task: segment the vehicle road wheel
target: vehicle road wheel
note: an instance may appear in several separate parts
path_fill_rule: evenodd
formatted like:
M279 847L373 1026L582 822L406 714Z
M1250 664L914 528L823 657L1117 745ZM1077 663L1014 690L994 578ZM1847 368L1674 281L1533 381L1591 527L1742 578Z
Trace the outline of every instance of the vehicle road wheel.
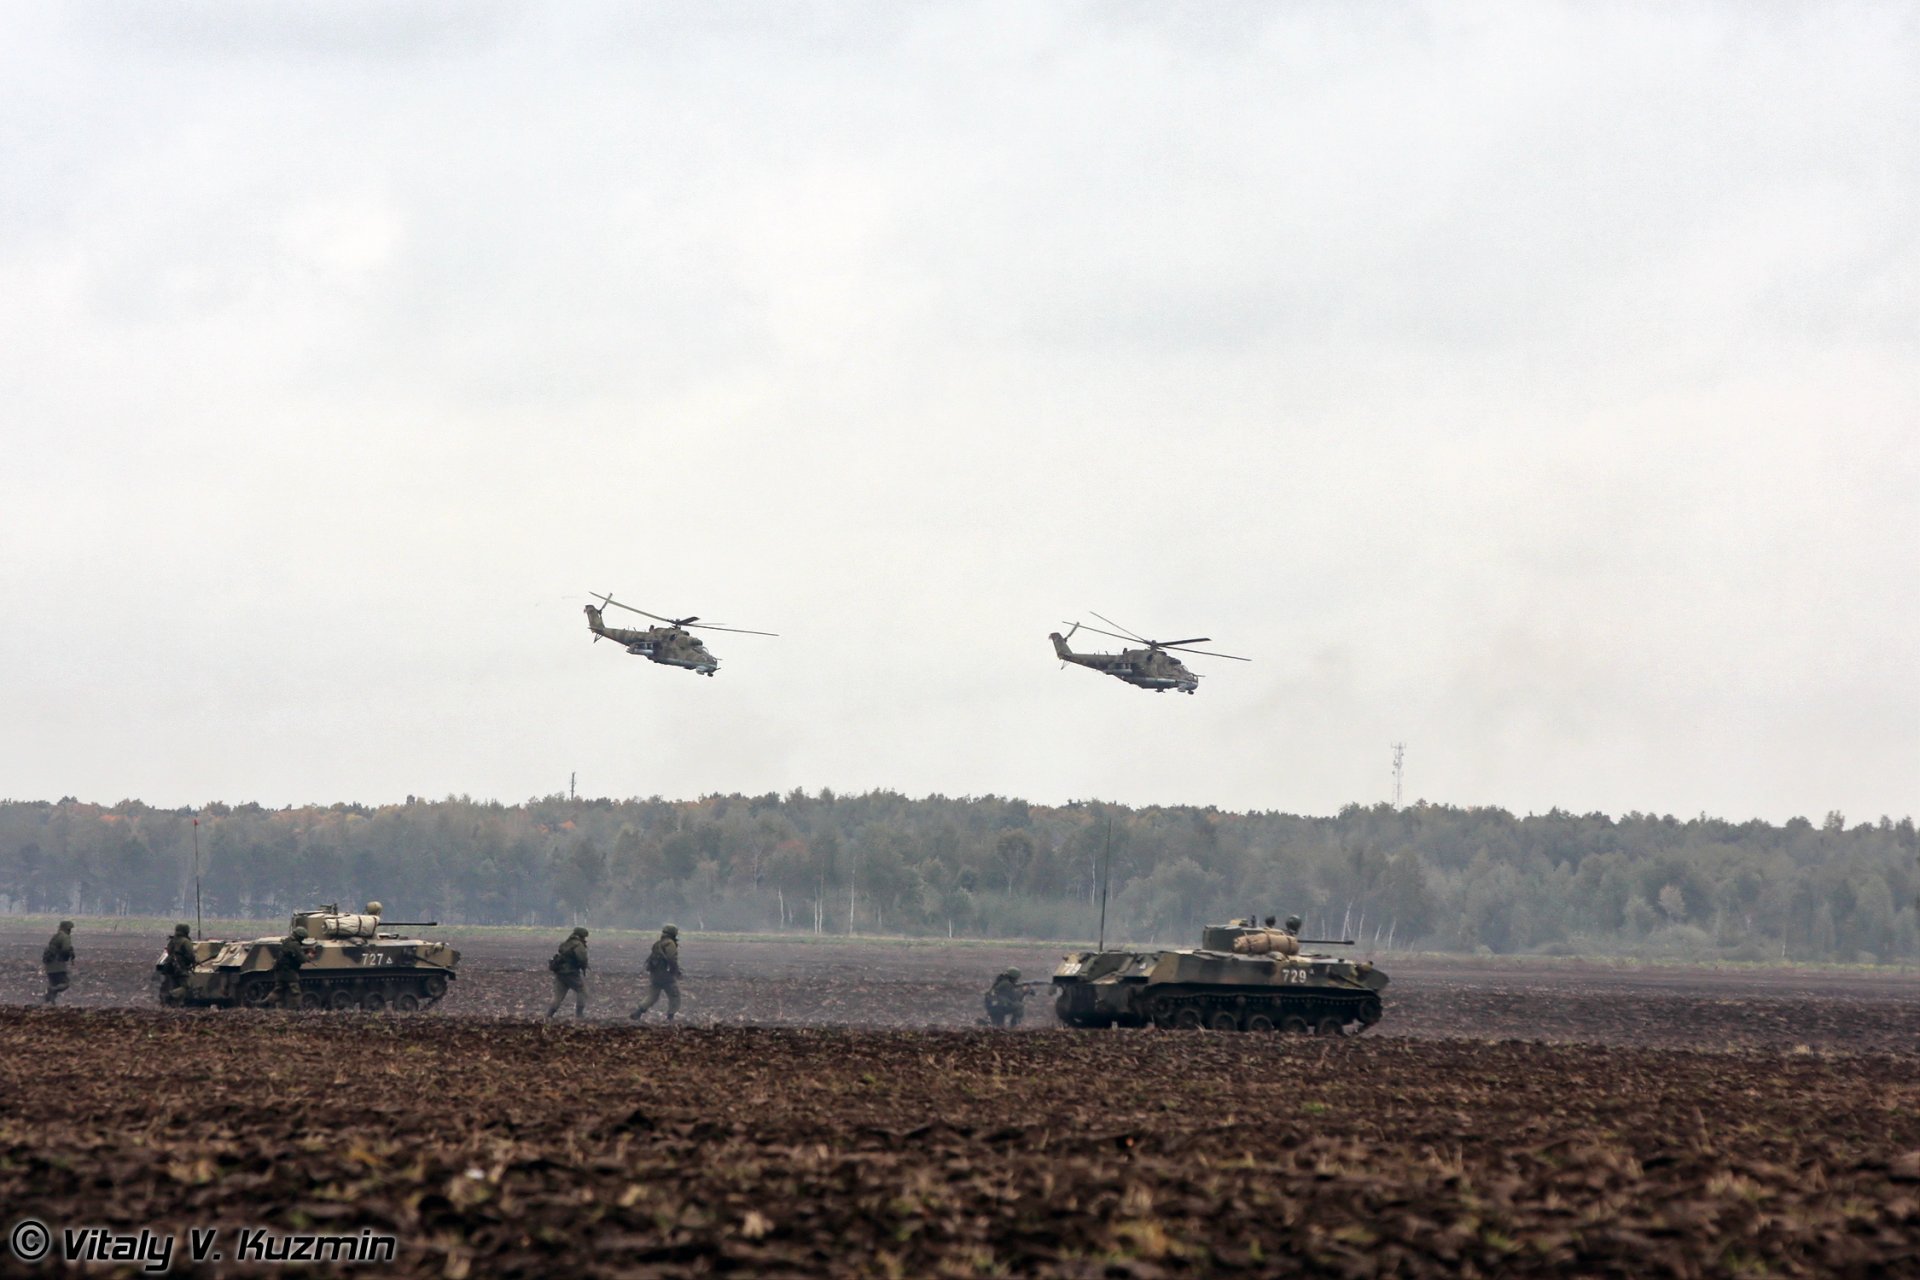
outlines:
M1187 1030L1199 1029L1203 1024L1201 1012L1197 1009L1192 1007L1185 1007L1177 1010L1174 1015L1173 1024L1176 1029Z
M361 998L359 1007L369 1012L381 1012L387 1007L387 996L377 989L366 992Z
M432 974L425 979L424 990L426 997L431 1000L438 1000L446 994L448 984L445 976L438 974Z
M1375 997L1363 1003L1359 1011L1359 1020L1363 1026L1371 1026L1379 1022L1383 1015L1382 1003Z
M1276 1028L1273 1018L1267 1014L1257 1012L1249 1015L1246 1020L1246 1031L1253 1033L1272 1033Z
M333 990L329 995L329 1006L335 1010L345 1010L357 1007L358 999L356 995L350 988L340 987Z
M299 1003L299 1007L304 1010L314 1010L326 1007L326 1000L323 992L307 990L302 992Z
M1289 1015L1284 1018L1280 1025L1281 1031L1288 1034L1304 1034L1308 1032L1309 1027L1305 1019L1298 1015Z
M1208 1025L1211 1030L1222 1032L1237 1032L1239 1028L1239 1019L1231 1010L1219 1010L1212 1014L1208 1021Z
M395 996L392 1003L395 1011L405 1013L417 1011L420 1006L420 998L412 992L401 992Z
M1332 1015L1324 1016L1318 1023L1316 1030L1319 1035L1337 1037L1345 1034L1344 1023L1339 1017Z
M244 1006L255 1008L264 1008L270 1004L273 997L273 990L271 980L263 976L255 976L244 979L239 988L240 1001Z

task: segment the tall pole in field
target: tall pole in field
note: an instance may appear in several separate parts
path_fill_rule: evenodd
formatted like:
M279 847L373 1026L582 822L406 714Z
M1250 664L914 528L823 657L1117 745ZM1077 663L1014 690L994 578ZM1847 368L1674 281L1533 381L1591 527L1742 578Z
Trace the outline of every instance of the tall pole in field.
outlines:
M1105 952L1104 939L1106 924L1108 895L1110 879L1110 865L1112 820L1110 815L1107 824L1101 871L1100 900L1100 917L1098 950Z
M200 854L200 848L198 836L199 821L196 815L193 820L195 895L196 911L196 938L202 938L204 934L202 924L202 912Z

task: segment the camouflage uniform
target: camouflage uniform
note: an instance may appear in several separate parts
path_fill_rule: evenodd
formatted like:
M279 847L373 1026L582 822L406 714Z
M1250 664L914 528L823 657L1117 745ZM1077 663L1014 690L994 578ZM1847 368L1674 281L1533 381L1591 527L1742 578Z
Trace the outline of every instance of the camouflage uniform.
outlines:
M647 962L647 970L650 989L647 998L630 1016L636 1020L643 1018L664 993L668 997L667 1021L673 1021L681 1004L677 982L682 973L678 962L677 927L671 924L663 926L662 935L654 944Z
M194 967L194 952L188 926L184 923L178 924L166 945L166 954L161 966L163 1003L174 1004L184 999L187 987L187 977Z
M71 935L74 926L72 921L61 921L56 932L43 950L43 966L48 986L42 1002L52 1004L70 986L70 970L74 957Z
M998 975L985 995L985 1008L994 1027L1020 1025L1024 1015L1024 1004L1030 993L1028 989L1020 985L1020 972L1016 969L1010 969Z
M307 961L306 947L308 934L302 926L281 939L274 967L274 1002L281 1008L296 1009L300 1007L302 994L300 969Z
M547 1018L552 1018L562 1005L569 990L574 994L576 1017L584 1017L586 998L584 979L588 964L587 939L589 930L578 926L561 945L549 964L553 977L553 1000L547 1013Z

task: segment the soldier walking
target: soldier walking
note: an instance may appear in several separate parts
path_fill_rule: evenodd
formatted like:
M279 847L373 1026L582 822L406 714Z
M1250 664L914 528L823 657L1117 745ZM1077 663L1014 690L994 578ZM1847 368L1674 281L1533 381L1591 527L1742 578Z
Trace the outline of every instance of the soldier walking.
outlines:
M994 1027L1019 1026L1024 1016L1024 1004L1031 991L1021 985L1020 970L1011 968L998 975L986 993L984 1003L991 1023Z
M300 970L309 958L306 951L308 932L304 926L296 926L290 933L281 939L273 970L275 1004L284 1009L300 1008L302 992Z
M681 999L677 984L681 971L678 960L678 927L670 923L663 926L661 937L654 943L646 964L650 989L647 998L630 1016L633 1020L640 1020L655 1004L663 993L668 997L667 1020L672 1023L677 1013Z
M71 936L74 926L71 920L62 920L43 951L42 958L47 987L43 1002L50 1005L70 987L70 971L74 958Z
M546 1016L550 1019L555 1016L570 990L574 995L576 1018L584 1018L586 999L584 983L588 963L587 940L590 932L584 927L576 927L550 960L549 967L553 975L553 1000Z
M165 957L160 967L162 976L162 1002L166 1004L179 1004L186 996L188 975L195 966L194 952L189 926L184 923L176 924L173 935L167 940Z

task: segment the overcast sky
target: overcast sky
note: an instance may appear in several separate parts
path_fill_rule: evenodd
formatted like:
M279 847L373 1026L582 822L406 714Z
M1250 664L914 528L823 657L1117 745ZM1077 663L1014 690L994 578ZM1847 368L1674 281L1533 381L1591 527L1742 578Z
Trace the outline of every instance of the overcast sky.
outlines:
M1920 814L1920 13L1910 4L964 4L21 3L0 16L0 797L292 803L465 793L512 802L566 788L617 796L832 787L1326 812L1391 795L1390 742L1406 740L1406 800L1777 819ZM1197 659L1199 696L1155 695L1053 660L1046 634L1096 609L1151 637L1206 636L1252 664ZM782 635L711 637L724 667L710 680L589 643L587 592Z

